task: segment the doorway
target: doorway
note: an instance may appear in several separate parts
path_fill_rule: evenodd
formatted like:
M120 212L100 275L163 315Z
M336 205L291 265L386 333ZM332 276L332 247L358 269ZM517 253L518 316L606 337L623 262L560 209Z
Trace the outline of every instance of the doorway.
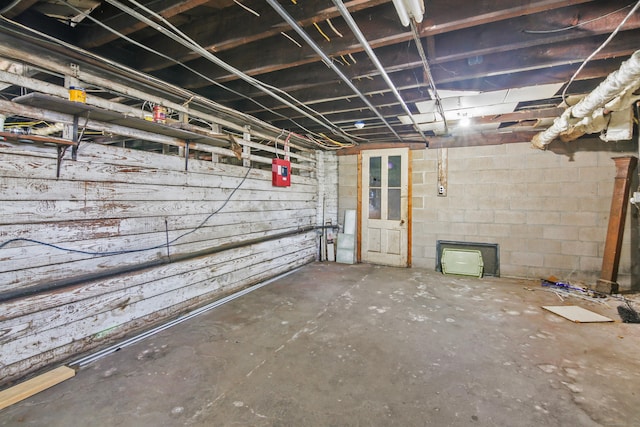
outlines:
M362 262L401 267L408 267L410 263L410 176L409 171L410 153L408 148L399 148L380 150L366 150L362 152L361 194L360 215L361 243L360 250Z

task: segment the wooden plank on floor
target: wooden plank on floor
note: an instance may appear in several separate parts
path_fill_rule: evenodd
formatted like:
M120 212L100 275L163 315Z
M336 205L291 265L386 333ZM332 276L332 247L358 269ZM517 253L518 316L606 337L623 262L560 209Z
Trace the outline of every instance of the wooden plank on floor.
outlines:
M0 392L0 410L14 404L75 376L75 370L65 366L61 366L43 374L16 385L10 388Z

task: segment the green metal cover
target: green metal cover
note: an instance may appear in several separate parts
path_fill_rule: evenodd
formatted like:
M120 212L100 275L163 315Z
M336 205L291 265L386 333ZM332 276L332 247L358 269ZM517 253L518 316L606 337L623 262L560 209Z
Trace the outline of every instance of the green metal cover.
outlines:
M446 248L442 251L441 263L442 265L442 270L444 274L468 275L469 276L482 277L484 265L481 252L477 250L456 249Z

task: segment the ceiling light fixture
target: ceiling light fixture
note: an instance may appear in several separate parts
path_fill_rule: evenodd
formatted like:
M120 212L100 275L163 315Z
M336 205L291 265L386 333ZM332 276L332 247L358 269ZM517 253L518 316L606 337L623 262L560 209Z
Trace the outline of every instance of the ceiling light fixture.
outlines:
M363 121L356 121L354 124L354 125L356 129L360 129L364 128L365 124Z
M424 13L425 13L425 8L423 0L393 0L393 3L396 9L398 15L403 26L407 27L410 23L411 17L418 23L422 22Z
M462 116L459 121L459 126L465 128L470 126L471 122L470 118L465 115L466 116Z

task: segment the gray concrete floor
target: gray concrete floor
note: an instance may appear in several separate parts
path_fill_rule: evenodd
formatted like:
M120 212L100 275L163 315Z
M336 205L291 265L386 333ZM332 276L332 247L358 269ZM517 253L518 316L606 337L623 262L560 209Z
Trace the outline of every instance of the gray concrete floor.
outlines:
M429 270L315 263L245 296L106 357L79 371L76 377L0 412L0 426L461 426L640 426L640 324L621 324L616 309L618 302L610 299L608 305L572 298L561 301L557 295L542 290L537 281L445 276ZM574 304L616 319L615 323L577 324L541 309L542 305Z

